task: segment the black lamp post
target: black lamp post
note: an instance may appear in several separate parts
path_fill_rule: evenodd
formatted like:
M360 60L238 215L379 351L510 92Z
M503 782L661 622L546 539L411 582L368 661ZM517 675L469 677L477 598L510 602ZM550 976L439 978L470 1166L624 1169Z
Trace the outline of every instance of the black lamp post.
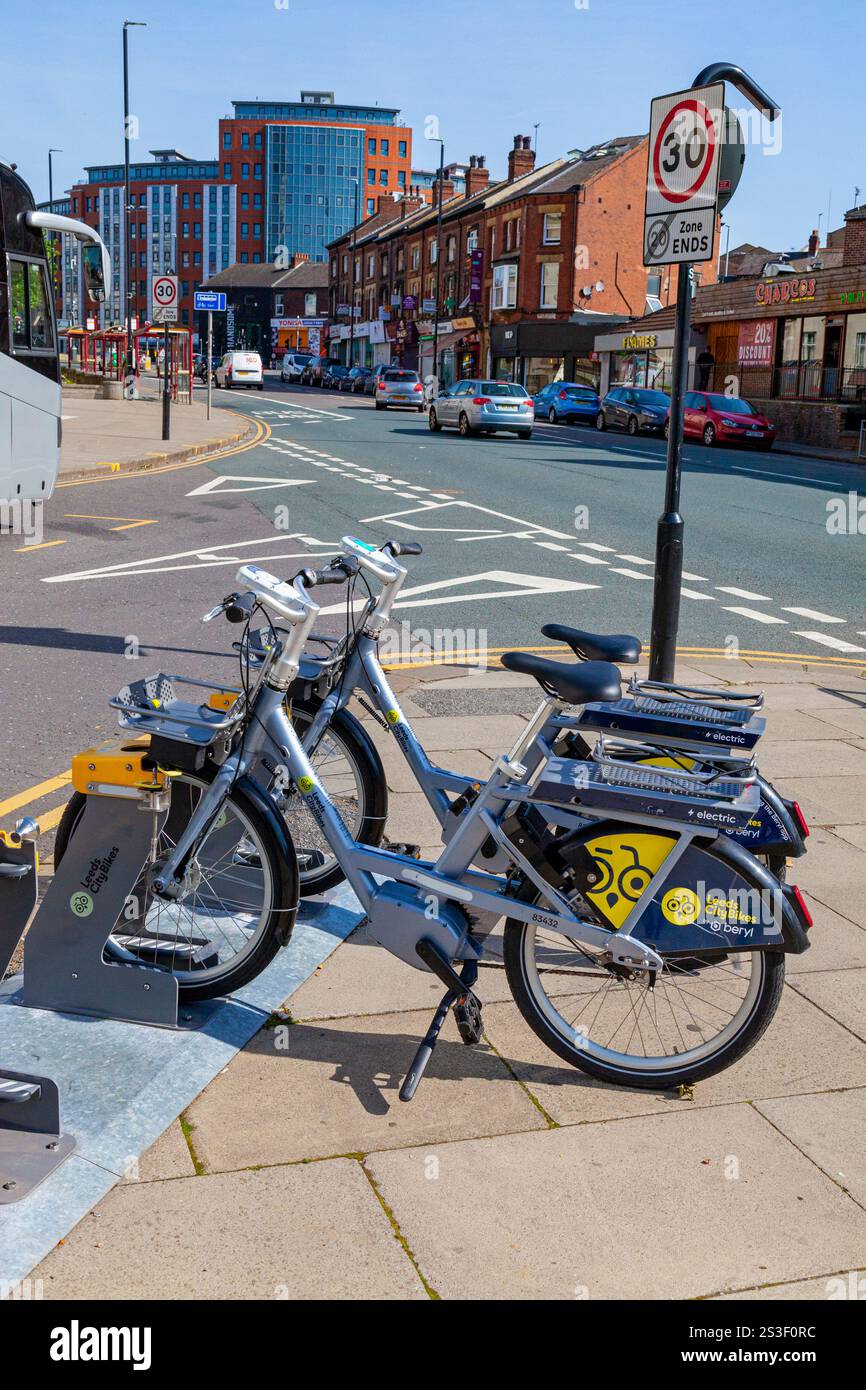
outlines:
M130 120L129 99L128 54L128 41L127 32L129 27L146 27L146 22L124 20L123 25L123 86L124 108L124 204L122 253L124 258L123 281L126 286L125 322L126 330L126 354L125 395L130 396L134 379L132 342L130 256L129 218L130 210L129 170L130 154L129 124Z
M360 177L355 179L354 220L353 225L351 251L352 264L351 269L350 335L349 346L349 369L354 365L353 355L354 345L355 310L356 264L357 231L359 216Z
M440 159L438 173L438 196L436 246L437 250L436 259L436 280L433 349L433 365L432 372L434 384L434 390L438 390L438 355L439 321L441 294L442 234L444 176L444 141L437 137L428 137L440 142Z

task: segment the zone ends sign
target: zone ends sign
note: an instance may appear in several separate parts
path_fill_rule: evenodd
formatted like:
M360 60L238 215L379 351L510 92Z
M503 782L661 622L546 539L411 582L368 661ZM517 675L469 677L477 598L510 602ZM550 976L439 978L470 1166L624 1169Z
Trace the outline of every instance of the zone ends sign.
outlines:
M727 128L724 106L724 83L718 83L656 98L651 104L644 238L644 264L651 265L712 260L718 207L720 158Z

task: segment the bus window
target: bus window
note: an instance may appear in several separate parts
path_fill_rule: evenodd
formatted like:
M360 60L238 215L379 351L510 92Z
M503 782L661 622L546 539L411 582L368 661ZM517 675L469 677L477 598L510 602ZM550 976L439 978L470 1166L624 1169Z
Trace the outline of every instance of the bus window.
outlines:
M52 319L48 304L44 265L30 263L29 268L28 301L30 333L30 348L37 350L53 350Z
M24 262L10 259L9 265L10 275L10 308L12 324L12 349L26 349L29 345L29 339L27 323L26 292L26 274Z
M45 268L42 263L24 261L10 257L9 264L11 294L10 299L12 322L12 341L13 351L54 352L53 321L49 303Z

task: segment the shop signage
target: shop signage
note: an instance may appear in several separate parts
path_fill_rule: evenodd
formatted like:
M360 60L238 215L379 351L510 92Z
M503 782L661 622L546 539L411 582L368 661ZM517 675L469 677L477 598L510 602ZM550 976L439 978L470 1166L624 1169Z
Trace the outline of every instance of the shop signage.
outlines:
M469 301L473 304L480 303L482 298L483 270L483 249L477 246L470 254L469 287Z
M654 334L646 334L640 335L637 334L633 335L625 335L622 341L622 351L643 351L653 349L657 346L657 336Z
M272 318L270 321L271 327L282 330L306 328L316 327L321 328L326 321L322 318L315 318L297 317L295 318Z
M435 313L436 309L436 303L435 299L429 298L422 299L422 312L429 314Z
M451 323L452 330L457 331L461 331L472 330L476 327L474 319L470 317L454 318Z
M866 289L842 291L840 295L840 304L863 304L866 300Z
M385 341L385 327L384 323L377 321L373 321L369 323L369 341L372 343L381 343Z
M740 324L738 334L738 365L743 366L771 367L773 359L774 333L775 321L771 319L751 321Z
M405 311L411 311L415 309L417 305L417 298L413 295L404 295L402 302L402 306Z
M755 300L759 305L766 306L773 304L800 302L815 299L816 281L814 277L800 279L792 277L779 280L759 282L755 288Z
M336 312L338 316L349 316L350 306L346 303L336 305Z

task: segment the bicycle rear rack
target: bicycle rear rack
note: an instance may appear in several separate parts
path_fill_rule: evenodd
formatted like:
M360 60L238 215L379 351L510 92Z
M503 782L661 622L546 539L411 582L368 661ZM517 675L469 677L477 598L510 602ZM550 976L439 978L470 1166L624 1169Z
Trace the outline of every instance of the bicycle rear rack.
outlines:
M759 809L760 801L759 787L749 777L713 770L694 772L637 765L632 760L619 760L602 751L587 761L553 758L546 764L533 790L532 801L537 803L564 802L586 811L610 813L619 819L639 816L716 829L744 828Z
M725 753L749 754L765 731L766 719L758 713L763 707L763 693L720 694L716 689L642 680L632 677L625 698L607 704L593 703L584 706L573 727L595 731L627 740L633 739L707 752L711 749Z

